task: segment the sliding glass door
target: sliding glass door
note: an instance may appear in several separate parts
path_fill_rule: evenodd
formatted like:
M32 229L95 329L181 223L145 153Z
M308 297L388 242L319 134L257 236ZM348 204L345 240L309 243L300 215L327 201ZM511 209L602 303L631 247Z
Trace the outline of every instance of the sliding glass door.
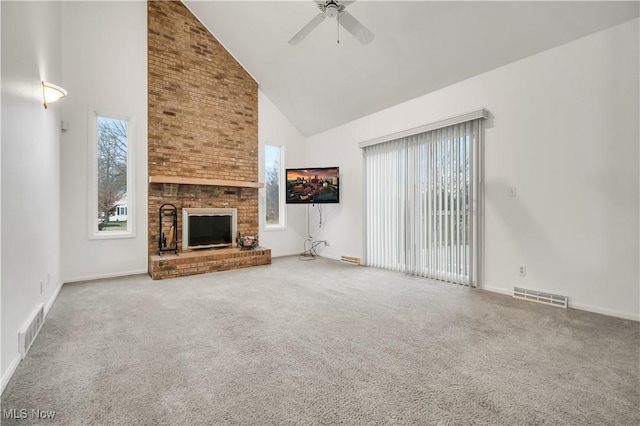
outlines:
M477 286L478 269L477 250L479 238L478 211L481 206L480 131L482 122L478 119L394 140L364 147L365 199L365 263L369 265L466 285Z

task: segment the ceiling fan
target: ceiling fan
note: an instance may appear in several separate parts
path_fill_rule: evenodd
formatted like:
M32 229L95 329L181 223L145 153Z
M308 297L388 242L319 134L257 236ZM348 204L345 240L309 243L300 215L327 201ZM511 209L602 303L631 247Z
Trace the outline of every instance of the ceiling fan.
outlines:
M298 44L327 17L332 18L337 18L338 29L340 25L355 37L361 44L365 45L373 41L375 35L363 25L354 17L344 9L356 0L346 1L348 0L313 0L317 5L321 13L317 15L293 36L289 41L290 44Z

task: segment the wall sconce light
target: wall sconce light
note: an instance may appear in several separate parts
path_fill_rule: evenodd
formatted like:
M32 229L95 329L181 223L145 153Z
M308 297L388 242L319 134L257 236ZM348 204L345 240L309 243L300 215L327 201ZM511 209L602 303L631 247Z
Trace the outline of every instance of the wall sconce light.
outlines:
M52 103L66 96L67 95L67 91L61 87L44 81L41 81L43 93L43 98L44 108L46 109L49 103Z

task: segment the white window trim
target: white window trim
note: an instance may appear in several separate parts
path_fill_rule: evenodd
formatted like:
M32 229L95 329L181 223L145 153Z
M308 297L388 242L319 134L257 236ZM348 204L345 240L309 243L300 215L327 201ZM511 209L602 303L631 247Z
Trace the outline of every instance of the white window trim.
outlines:
M120 239L125 238L135 238L136 234L136 218L135 169L134 152L135 142L134 138L135 132L135 127L134 116L125 114L100 111L89 107L88 117L89 127L89 132L88 139L89 143L88 152L89 177L88 216L88 240ZM127 121L127 217L127 231L99 231L97 219L98 189L97 131L97 120L98 116Z
M267 224L266 217L266 193L267 171L266 164L264 164L264 170L265 194L265 211L262 219L263 223L263 231L269 232L274 231L283 231L287 229L286 223L286 209L285 196L286 192L285 181L285 171L286 169L284 164L285 156L285 146L268 143L265 143L264 148L264 157L266 160L266 147L269 146L278 147L280 150L280 157L279 162L280 166L279 181L279 212L280 212L278 225Z

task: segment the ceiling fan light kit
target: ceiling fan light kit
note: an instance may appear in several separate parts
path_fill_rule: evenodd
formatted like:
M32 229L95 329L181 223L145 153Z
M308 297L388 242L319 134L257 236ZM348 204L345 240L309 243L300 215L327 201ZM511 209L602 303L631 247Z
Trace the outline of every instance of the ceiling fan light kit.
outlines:
M355 1L327 0L314 0L321 12L313 18L303 27L289 40L289 44L298 44L327 17L332 18L337 18L338 26L342 26L346 30L363 45L369 44L376 36L355 18L355 17L345 10L347 6Z

